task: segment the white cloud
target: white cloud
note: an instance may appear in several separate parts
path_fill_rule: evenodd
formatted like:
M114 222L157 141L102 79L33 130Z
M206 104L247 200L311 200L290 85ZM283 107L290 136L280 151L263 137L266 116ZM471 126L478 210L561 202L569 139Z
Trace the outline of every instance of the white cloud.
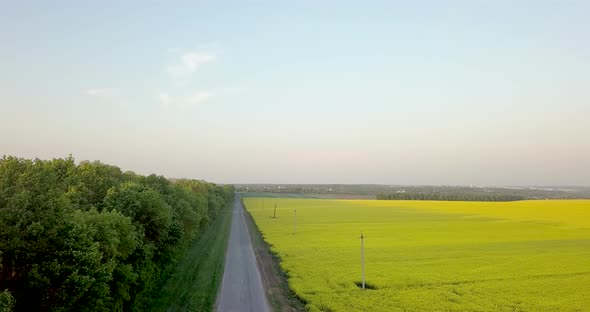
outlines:
M157 96L159 101L162 108L166 110L171 109L196 107L202 104L208 100L213 96L213 93L208 91L198 91L191 94L182 96L178 96L174 97L166 92L158 92Z
M213 96L213 94L207 91L200 91L194 93L186 98L185 102L190 105L192 106L196 106L206 101Z
M86 91L87 95L94 97L100 97L104 98L113 97L115 92L114 93L114 89L108 88L91 88Z
M198 71L203 65L215 61L217 57L215 53L211 51L215 48L215 44L210 44L206 47L201 47L191 51L183 50L175 48L169 48L166 52L173 53L176 58L175 62L168 64L165 70L171 77L171 81L172 92L169 93L157 90L157 96L162 108L168 109L196 107L207 101L213 96L212 92L204 90L193 92L191 94L191 89L190 85L192 75Z
M168 73L174 76L181 76L190 75L196 72L202 65L210 62L216 59L216 55L211 53L188 52L181 55L180 59L178 63L167 68Z

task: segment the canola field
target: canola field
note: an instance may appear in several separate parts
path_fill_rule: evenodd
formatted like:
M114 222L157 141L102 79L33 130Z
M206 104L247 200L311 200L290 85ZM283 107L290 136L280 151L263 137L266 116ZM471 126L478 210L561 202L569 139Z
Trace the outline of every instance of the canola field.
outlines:
M289 277L289 285L305 303L309 311L584 311L590 311L590 200L566 200L502 202L462 202L402 201L245 198L246 207L254 219L265 240L282 260L281 265ZM361 281L360 232L365 236L366 281L370 289L362 290L356 285ZM275 202L277 206L276 218L272 218Z

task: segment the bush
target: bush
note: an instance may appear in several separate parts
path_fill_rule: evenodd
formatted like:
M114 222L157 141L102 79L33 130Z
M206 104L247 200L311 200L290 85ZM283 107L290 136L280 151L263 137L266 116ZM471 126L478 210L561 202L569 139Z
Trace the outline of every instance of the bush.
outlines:
M15 302L15 301L11 294L8 290L3 290L5 291L0 292L0 312L11 312L14 306Z

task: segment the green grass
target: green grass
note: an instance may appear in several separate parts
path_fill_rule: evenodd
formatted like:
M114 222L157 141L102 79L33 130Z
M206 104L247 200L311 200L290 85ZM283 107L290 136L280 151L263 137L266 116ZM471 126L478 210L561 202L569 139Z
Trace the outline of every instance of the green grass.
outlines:
M289 276L289 285L307 304L306 308L311 311L589 311L590 303L590 219L590 201L526 201L502 203L469 202L334 200L294 199L267 199L267 207L261 208L257 198L246 198L245 202L264 238L281 259L281 267ZM365 250L367 281L374 289L362 291L357 285L361 279L360 254L360 230L365 236ZM297 233L293 235L294 213L297 209ZM273 208L277 202L277 218L272 218Z
M225 256L231 221L232 207L230 203L201 236L189 249L183 259L180 260L174 272L160 292L159 296L152 301L151 311L211 311L215 302L219 287L223 276Z

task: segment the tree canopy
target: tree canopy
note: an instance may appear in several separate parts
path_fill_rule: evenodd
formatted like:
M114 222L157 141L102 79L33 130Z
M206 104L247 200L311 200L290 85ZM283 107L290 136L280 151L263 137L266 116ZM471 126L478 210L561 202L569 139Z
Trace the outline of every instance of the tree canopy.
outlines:
M234 188L195 180L170 180L158 175L141 176L101 162L83 162L76 164L73 158L46 160L33 160L4 156L0 161L0 312L9 311L131 311L142 310L149 300L150 294L162 284L175 261L233 197Z

